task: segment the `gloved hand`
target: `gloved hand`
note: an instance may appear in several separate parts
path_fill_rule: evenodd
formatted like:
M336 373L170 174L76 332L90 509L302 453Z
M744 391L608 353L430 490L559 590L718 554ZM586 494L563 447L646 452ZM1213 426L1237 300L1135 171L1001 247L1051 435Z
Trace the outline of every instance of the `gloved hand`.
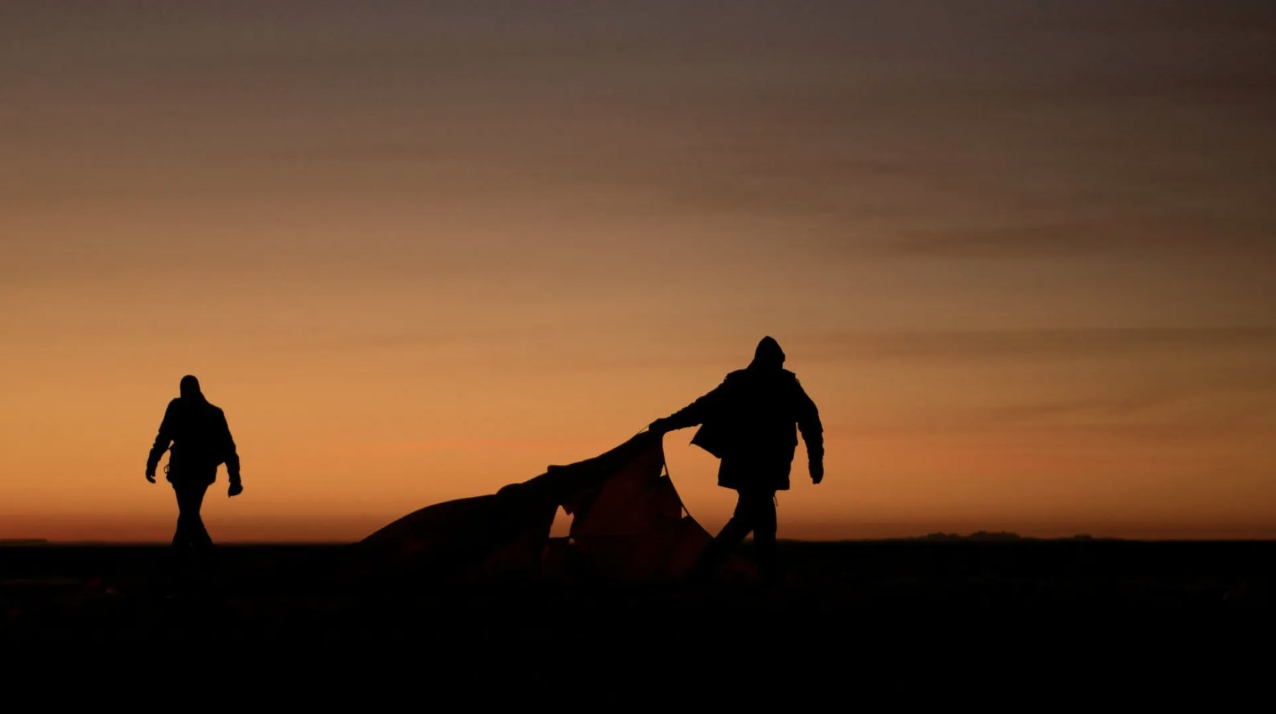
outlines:
M156 483L155 473L155 469L147 469L146 474L146 480L152 484Z
M228 497L233 497L243 492L243 488L241 483L237 480L231 482L228 491Z
M810 462L809 467L810 473L813 483L817 485L821 483L824 475L824 467L822 462Z

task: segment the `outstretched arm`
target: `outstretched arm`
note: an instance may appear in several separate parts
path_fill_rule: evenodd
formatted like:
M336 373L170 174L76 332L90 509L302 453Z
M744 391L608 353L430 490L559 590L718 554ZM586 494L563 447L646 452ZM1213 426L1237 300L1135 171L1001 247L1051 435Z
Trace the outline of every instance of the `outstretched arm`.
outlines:
M814 483L819 484L823 477L823 459L824 455L823 428L816 405L799 383L797 387L797 423L807 450L810 473Z
M714 413L722 401L726 386L725 380L724 383L672 415L655 421L649 427L654 431L664 432L695 426L704 422L708 415Z
M173 405L170 401L149 454L146 467L146 479L154 484L156 471L159 461L172 443Z

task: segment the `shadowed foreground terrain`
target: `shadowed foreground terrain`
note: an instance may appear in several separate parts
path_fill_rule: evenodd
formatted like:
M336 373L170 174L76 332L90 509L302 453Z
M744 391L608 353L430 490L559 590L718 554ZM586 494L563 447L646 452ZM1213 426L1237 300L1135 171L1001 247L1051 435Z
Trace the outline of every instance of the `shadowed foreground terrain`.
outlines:
M989 693L1045 687L1057 694L1122 691L1141 696L1193 687L1233 695L1263 682L1273 646L1270 624L1276 543L1008 542L906 542L781 543L794 581L770 594L743 583L723 583L697 590L674 584L605 585L548 581L481 585L357 584L342 579L352 552L343 546L225 546L215 567L198 574L176 572L165 547L48 545L0 548L0 633L9 652L76 654L144 650L148 667L175 653L204 656L215 669L249 656L278 657L276 668L308 655L353 671L390 666L411 668L413 686L499 686L488 694L574 696L588 691L622 701L640 695L663 697L850 695L856 691L889 689L906 696L943 696L942 692Z

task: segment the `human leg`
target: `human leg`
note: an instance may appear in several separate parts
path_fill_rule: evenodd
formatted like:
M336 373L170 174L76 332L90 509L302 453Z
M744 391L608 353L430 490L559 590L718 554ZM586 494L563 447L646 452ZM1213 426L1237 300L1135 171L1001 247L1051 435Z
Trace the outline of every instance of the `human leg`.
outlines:
M176 550L184 551L188 549L190 545L187 523L188 519L186 515L187 507L187 500L185 491L175 482L172 483L177 503L178 509L178 514L175 531L171 544Z
M184 482L178 481L173 484L177 497L179 512L177 533L174 538L174 543L181 551L191 547L206 548L212 545L211 539L202 521L200 512L208 484L201 482Z
M752 528L755 553L760 576L768 582L776 582L780 575L776 542L777 526L778 526L774 491L763 490L749 493L747 500L747 507Z
M731 549L746 537L752 528L746 495L742 492L738 496L737 505L732 517L723 528L704 549L693 565L689 574L689 579L698 580L709 577L726 559Z

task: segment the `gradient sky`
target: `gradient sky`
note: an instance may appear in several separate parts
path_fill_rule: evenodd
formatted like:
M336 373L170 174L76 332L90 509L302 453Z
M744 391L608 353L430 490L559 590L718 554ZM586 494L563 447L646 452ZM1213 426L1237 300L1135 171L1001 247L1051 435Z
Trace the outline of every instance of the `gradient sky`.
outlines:
M204 515L215 540L351 540L428 503L481 493L605 451L712 388L770 333L821 409L828 445L826 482L812 487L799 450L793 490L780 497L781 538L852 538L1009 529L1025 534L1148 537L1276 537L1276 4L1269 2L961 2L512 2L0 2L0 538L168 540L177 510L169 486L143 480L146 451L182 374L198 374L209 399L225 409L242 455L245 495L228 502L223 470ZM665 437L671 472L693 515L714 530L729 516L734 494L714 486L715 460L689 445L690 429Z

